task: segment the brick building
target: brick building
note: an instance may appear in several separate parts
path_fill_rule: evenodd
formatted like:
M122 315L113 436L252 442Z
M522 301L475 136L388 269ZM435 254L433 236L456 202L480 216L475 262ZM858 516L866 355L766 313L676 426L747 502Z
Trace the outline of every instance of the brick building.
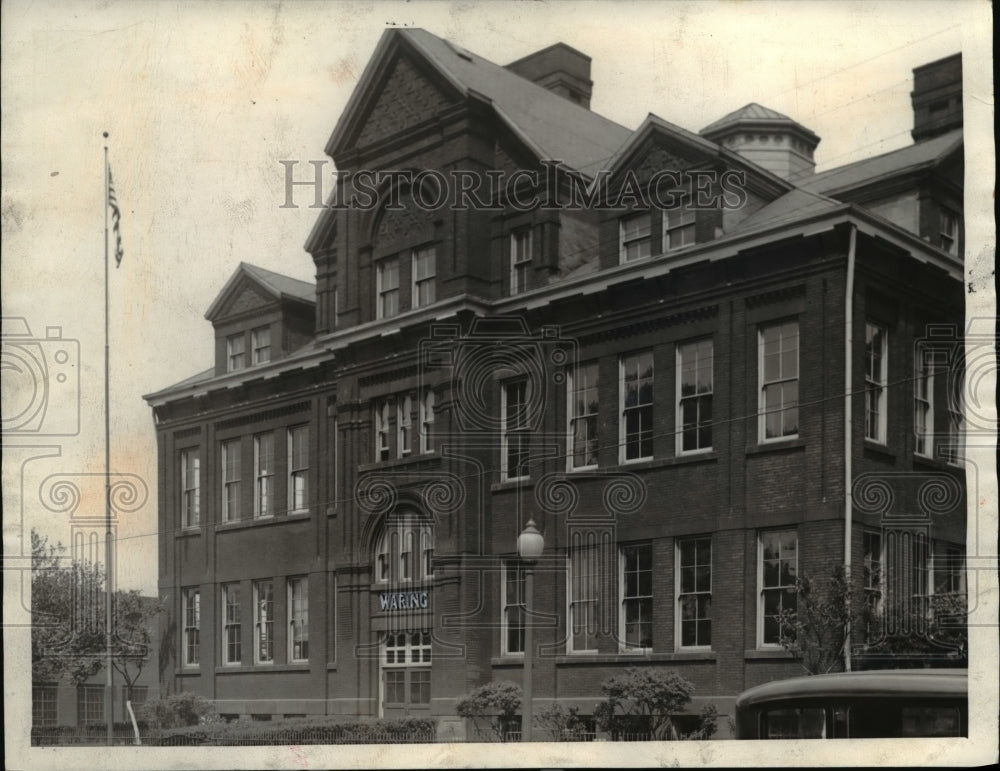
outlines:
M675 668L697 686L693 710L710 701L728 715L735 695L752 685L802 672L779 642L779 614L796 606L795 576L825 577L844 563L889 631L912 624L912 608L935 592L961 593L965 508L958 344L963 323L961 61L959 54L915 70L913 145L877 157L815 174L815 133L769 108L750 103L696 134L651 115L633 132L590 111L590 58L560 43L503 68L420 29L387 30L325 148L343 177L305 245L317 269L315 286L241 263L206 315L216 331L214 367L146 398L154 412L159 450L159 585L171 608L165 689L202 692L227 715L433 716L445 736L462 736L456 698L488 680L521 680L524 656L523 574L516 556L517 535L532 517L546 539L536 570L534 684L536 713L555 701L591 714L603 680L631 665ZM313 202L311 173L298 168L288 195ZM852 665L859 666L880 630L852 639ZM457 188L475 205L451 205Z

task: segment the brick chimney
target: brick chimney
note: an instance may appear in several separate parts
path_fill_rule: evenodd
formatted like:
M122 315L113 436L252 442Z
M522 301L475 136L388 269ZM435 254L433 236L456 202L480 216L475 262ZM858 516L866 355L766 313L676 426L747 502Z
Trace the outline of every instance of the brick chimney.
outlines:
M914 116L914 126L911 133L914 141L919 142L963 126L962 101L962 67L961 52L913 69L914 83L911 99Z
M507 69L577 104L589 109L593 85L590 78L591 58L571 47L560 42L506 65Z

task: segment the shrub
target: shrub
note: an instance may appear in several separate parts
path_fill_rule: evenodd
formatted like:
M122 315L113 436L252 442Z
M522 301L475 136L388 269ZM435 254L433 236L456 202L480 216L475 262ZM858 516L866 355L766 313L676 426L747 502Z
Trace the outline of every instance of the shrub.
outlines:
M577 707L570 707L567 711L558 703L554 703L537 715L537 722L544 730L548 731L554 741L584 741L588 734L593 734L593 720L579 716Z
M471 719L479 736L491 736L502 742L506 740L511 729L515 723L514 718L521 706L522 694L520 686L508 681L493 681L471 691L457 703L456 710L459 716ZM485 723L487 730L482 729Z
M672 714L681 713L689 703L695 688L693 684L672 670L630 667L625 673L605 679L600 686L606 698L595 707L594 716L601 729L612 733L613 738L619 738L623 735L638 734L651 739L672 740L683 738L673 723Z
M179 692L165 698L152 700L141 705L137 715L137 720L164 728L171 728L196 725L216 718L215 708L212 702L200 695L189 692Z
M159 744L170 746L209 745L249 746L337 744L365 744L434 741L437 727L432 720L409 718L397 720L383 720L367 722L343 722L343 718L332 716L312 716L261 722L241 721L208 723L162 731L159 735Z

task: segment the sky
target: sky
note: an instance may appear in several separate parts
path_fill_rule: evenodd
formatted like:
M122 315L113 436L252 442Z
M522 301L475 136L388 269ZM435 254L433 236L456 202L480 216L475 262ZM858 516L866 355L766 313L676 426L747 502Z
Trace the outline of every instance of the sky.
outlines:
M12 2L2 5L2 283L4 336L27 327L51 375L44 416L4 435L4 553L19 554L22 536L33 526L53 540L69 544L75 521L103 516L104 424L104 148L106 143L122 217L123 263L109 272L111 467L115 479L131 479L141 490L119 516L118 585L156 592L156 444L151 412L141 397L213 366L213 330L203 314L241 260L305 280L314 280L313 264L302 248L317 213L306 207L284 210L284 160L317 160L383 31L389 26L422 27L502 65L561 40L592 57L593 110L633 129L650 113L695 131L752 100L789 115L822 137L815 159L820 170L910 144L912 68L962 50L964 54L967 110L988 111L992 95L988 5L983 2L643 2L639 3L301 2ZM4 381L5 414L25 396Z

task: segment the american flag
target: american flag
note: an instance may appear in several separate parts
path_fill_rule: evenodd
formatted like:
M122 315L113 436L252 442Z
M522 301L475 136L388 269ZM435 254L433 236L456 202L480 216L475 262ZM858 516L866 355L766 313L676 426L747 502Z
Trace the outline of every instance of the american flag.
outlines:
M109 165L108 172L108 205L110 206L112 217L112 223L115 239L115 253L116 267L119 267L124 254L123 252L120 228L120 220L121 216L113 184L112 174Z

